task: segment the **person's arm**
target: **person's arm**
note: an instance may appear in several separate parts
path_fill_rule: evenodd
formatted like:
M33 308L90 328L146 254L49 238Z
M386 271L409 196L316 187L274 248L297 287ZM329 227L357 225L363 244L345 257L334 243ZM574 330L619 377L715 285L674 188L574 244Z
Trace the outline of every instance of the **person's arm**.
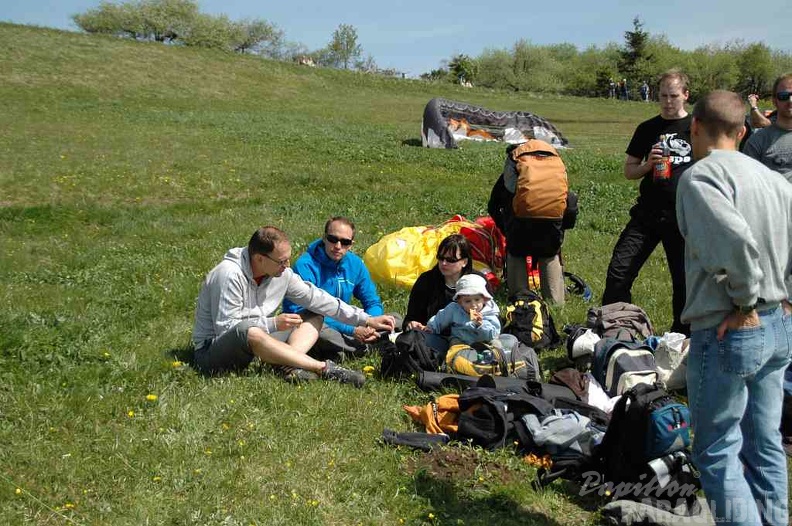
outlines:
M750 117L749 117L751 126L756 129L762 128L772 125L771 121L767 118L758 106L758 95L754 94L750 94L748 97L748 102L750 106Z
M432 271L427 271L419 276L411 289L406 313L403 322L403 330L407 330L416 328L420 330L424 327L428 320L426 307L429 297L429 283L432 277L430 273Z
M661 158L661 154L656 152L654 148L645 162L643 159L627 154L624 165L624 175L627 180L635 180L640 179L652 171L652 168L655 162Z
M453 316L454 304L449 304L449 306L438 311L435 315L430 318L426 324L426 330L435 334L442 334L453 322Z

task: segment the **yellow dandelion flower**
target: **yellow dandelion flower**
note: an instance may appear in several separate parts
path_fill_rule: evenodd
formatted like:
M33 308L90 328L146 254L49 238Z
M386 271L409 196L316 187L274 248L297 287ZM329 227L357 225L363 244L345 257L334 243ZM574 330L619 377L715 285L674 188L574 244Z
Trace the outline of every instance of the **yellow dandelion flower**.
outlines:
M153 482L159 482L163 479L159 476L154 476L152 479Z
M133 410L129 410L127 413L127 416L131 418L133 418L135 416L135 412Z
M484 481L484 477L483 476L479 476L478 479L479 482L483 482Z
M146 400L152 402L157 401L158 399L158 395L154 394L147 394L146 396Z
M102 355L104 359L110 358L110 353L105 351Z
M202 473L202 469L201 468L197 468L193 470L193 473L199 475Z
M174 368L178 368L182 366L183 364L183 362L178 360L171 362L171 366Z
M15 493L17 495L21 495L22 493L22 489L20 488L16 488Z
M221 428L224 430L228 430L230 429L230 425L227 423L223 422L221 425Z
M67 509L72 509L76 506L73 503L67 502L64 504L64 508Z
M376 367L369 365L363 367L363 372L368 376L370 376L374 374L375 368Z
M212 450L208 448L205 450L205 454L207 455L211 455L212 454Z
M405 523L405 519L401 518L399 520L399 524L403 524Z
M318 506L319 502L316 500L311 500L310 502L310 506L314 507Z
M276 496L273 494L272 493L269 497L269 499L273 501L276 500Z
M434 514L430 512L428 515L428 517L430 520L434 520L435 516Z

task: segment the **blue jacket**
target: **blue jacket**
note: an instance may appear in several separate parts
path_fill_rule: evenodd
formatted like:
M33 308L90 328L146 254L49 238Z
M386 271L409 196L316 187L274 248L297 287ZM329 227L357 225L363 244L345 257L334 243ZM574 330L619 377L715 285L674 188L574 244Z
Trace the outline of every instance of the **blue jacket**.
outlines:
M372 316L377 316L383 314L383 308L381 300L377 293L376 288L362 259L350 251L338 262L331 260L325 252L323 239L320 238L310 244L307 250L297 260L292 267L294 272L306 281L312 283L346 303L351 304L352 297L357 298L365 312ZM344 334L353 335L354 326L343 324L333 319L325 317L324 324ZM283 312L290 313L299 313L306 310L289 300L283 300Z
M434 334L443 334L448 327L452 336L468 344L491 341L499 336L501 328L500 321L498 317L499 310L494 301L490 300L485 305L481 312L483 319L481 325L477 325L470 320L470 315L457 303L453 301L429 319L426 325Z

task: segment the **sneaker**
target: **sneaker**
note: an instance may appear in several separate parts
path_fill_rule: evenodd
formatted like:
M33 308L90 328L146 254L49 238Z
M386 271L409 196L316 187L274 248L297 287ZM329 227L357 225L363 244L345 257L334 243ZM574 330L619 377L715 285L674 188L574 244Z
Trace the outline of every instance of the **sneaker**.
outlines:
M275 366L274 368L277 374L279 374L282 378L288 382L296 384L317 380L320 377L315 373L300 368L285 366Z
M340 367L330 360L325 360L326 366L322 373L322 379L337 381L341 383L350 383L359 388L363 386L365 382L365 375L359 372Z

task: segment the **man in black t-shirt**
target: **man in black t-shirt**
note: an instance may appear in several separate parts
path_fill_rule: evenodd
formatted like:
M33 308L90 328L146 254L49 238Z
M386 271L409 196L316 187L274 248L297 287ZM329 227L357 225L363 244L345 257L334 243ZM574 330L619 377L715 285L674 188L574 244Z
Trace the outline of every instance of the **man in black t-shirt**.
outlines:
M675 198L677 182L682 173L692 163L690 139L691 118L685 109L685 103L689 96L687 76L679 71L669 71L661 76L659 85L660 115L641 123L637 128L627 148L623 175L629 180L641 179L637 202L630 211L631 218L615 245L607 273L606 286L602 300L603 305L620 301L632 303L631 288L643 265L659 243L663 245L672 279L673 322L671 331L689 335L689 327L680 321L680 316L685 304L684 240L679 232L675 211ZM671 177L665 180L655 180L653 173L655 164L663 157L663 145L670 151ZM660 135L665 137L662 145Z

